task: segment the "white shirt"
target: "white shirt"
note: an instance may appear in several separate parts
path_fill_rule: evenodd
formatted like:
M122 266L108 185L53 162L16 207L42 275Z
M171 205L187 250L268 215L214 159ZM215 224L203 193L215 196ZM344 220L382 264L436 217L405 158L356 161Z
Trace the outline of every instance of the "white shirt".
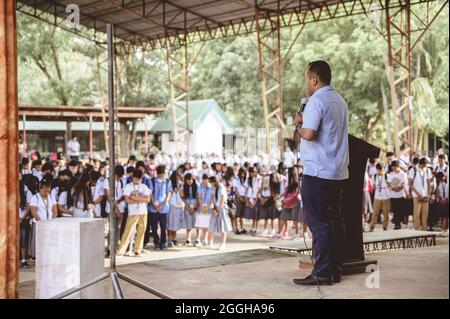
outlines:
M295 156L293 152L291 151L288 151L284 152L284 163L285 167L290 168L294 166L295 160Z
M52 200L50 196L47 196L47 199L44 200L41 196L40 193L38 193L32 197L30 201L30 207L37 207L38 209L37 213L40 218L40 220L47 220L52 219L52 209L55 204ZM36 222L34 218L33 217L33 222Z
M78 141L74 140L69 140L67 144L67 154L70 156L79 156L80 152L80 145Z
M444 164L442 167L438 165L435 168L435 173L441 172L446 176L448 177L449 176L449 172L448 165Z
M244 197L246 193L246 182L241 183L241 180L237 177L235 177L232 184L234 190L237 194L238 192L241 197Z
M388 176L388 183L394 188L401 186L399 185L407 186L408 182L407 181L407 176L405 172L401 171L399 173L393 172L391 172ZM390 189L390 198L403 198L405 193L405 189L400 190L402 191L396 192Z
M38 179L40 182L43 178L42 172L40 171L33 171L33 175L38 178Z
M428 196L429 192L428 185L428 181L431 181L432 177L432 174L430 169L426 168L424 169L416 168L414 169L410 169L408 173L408 178L409 180L413 180L413 185L416 191L422 196ZM418 197L418 194L414 191L412 191L413 198L414 197Z
M252 181L252 187L250 187L248 178L245 185L247 190L246 193L246 197L250 199L250 201L257 198L257 194L260 188L260 184L258 179L256 176Z
M58 206L59 205L62 205L66 210L67 208L67 191L65 191L61 193L57 201Z
M376 174L373 179L374 182L375 192L374 198L378 200L386 200L390 198L389 190L388 188L387 177L384 175L380 175Z
M33 194L29 191L28 187L24 185L24 191L26 198L26 204L28 204L30 203L33 196ZM26 209L23 209L19 207L19 215L20 219L23 219L26 215Z
M145 197L151 195L151 190L145 185L141 183L138 185L133 184L135 183L129 183L124 187L123 194L125 196L135 195L136 196ZM130 216L145 215L147 214L147 203L136 203L134 204L128 204L128 215Z
M59 187L56 187L52 189L50 193L51 199L52 197L53 202L57 203L58 201L58 197Z
M436 191L439 196L440 199L449 199L449 186L448 182L441 182L437 188L437 190Z
M121 198L123 194L123 190L126 185L122 180L122 184L120 181L115 180L115 200L117 201ZM120 213L124 213L125 209L125 201L123 201L118 204L119 211ZM110 212L109 202L108 202L106 207L106 211L109 212Z
M93 194L93 202L97 201L100 197L105 195L105 189L109 189L109 182L107 178L103 178L105 179L98 179L95 186ZM95 205L95 209L94 211L96 216L99 217L101 216L101 204L99 203ZM105 211L110 211L105 208Z

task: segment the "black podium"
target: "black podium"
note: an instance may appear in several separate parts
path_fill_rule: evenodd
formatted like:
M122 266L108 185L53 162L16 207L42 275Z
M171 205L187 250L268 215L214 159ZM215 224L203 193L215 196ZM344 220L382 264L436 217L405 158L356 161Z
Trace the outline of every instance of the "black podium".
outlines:
M364 177L368 158L375 158L379 156L380 150L379 148L349 134L349 151L350 155L349 172L349 178L346 182L344 187L342 204L345 229L344 250L343 248L344 256L343 275L352 273L365 272L367 264L376 264L376 260L365 260L363 245L362 214Z

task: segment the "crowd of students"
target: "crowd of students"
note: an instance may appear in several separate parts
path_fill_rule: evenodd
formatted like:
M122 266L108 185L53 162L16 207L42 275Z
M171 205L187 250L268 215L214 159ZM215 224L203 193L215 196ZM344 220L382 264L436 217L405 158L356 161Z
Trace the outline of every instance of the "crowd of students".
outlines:
M264 157L230 155L224 158L212 155L201 158L184 159L159 155L150 155L141 162L132 155L124 165L117 165L114 169L115 191L115 207L110 210L109 160L90 159L86 164L73 158L66 163L62 160L47 160L22 158L20 165L20 224L21 262L23 267L27 266L27 257L35 257L35 230L37 221L60 217L93 218L106 218L111 211L117 216L117 229L118 255L141 256L144 248L152 239L154 248L162 250L179 245L214 248L214 234L220 235L220 250L226 249L227 234L261 236L265 237L298 240L311 237L304 219L300 185L301 174L293 151L287 150L284 154L283 162L278 163L266 161ZM447 156L441 152L431 163L426 157L413 156L410 164L404 158L396 159L393 153L387 153L383 163L376 159L370 159L367 166L363 202L363 220L366 230L373 231L377 223L382 223L384 231L388 229L390 212L395 230L407 226L412 214L414 228L418 230L431 230L440 220L443 236L448 236L448 219L449 197ZM186 241L179 244L177 234L182 230L186 230ZM291 228L295 228L295 235L290 237L287 231Z
M449 171L448 158L440 149L432 161L428 158L420 154L414 154L410 160L403 158L397 159L392 151L386 154L386 160L383 164L377 159L370 159L367 168L364 189L363 222L366 230L373 231L377 223L381 222L384 230L388 230L389 220L389 214L392 213L392 221L395 230L404 228L426 231L432 231L437 224L441 225L441 236L448 237L449 195L448 175ZM411 215L413 227L409 226L409 219Z
M304 222L300 191L300 173L294 165L293 154L289 150L285 153L286 165L282 162L265 167L259 159L233 157L234 162L230 165L230 159L209 156L200 161L185 160L179 164L167 163L163 157L150 155L143 161L139 161L132 155L124 165L117 165L114 169L115 191L115 208L110 208L109 161L91 159L86 163L73 159L65 163L61 160L43 161L37 158L30 162L26 156L20 160L20 196L21 262L23 268L28 266L27 257L35 258L35 228L38 221L61 217L92 218L106 218L112 211L117 217L118 255L141 256L144 248L152 239L154 248L162 250L179 245L214 248L214 235L220 235L220 250L226 249L227 234L233 232L237 235L247 235L299 240L302 236L311 237L305 226L299 227ZM184 243L177 242L177 233L181 230L186 230L186 239ZM295 228L295 236L289 238L288 231L289 227ZM243 225L249 225L247 230Z

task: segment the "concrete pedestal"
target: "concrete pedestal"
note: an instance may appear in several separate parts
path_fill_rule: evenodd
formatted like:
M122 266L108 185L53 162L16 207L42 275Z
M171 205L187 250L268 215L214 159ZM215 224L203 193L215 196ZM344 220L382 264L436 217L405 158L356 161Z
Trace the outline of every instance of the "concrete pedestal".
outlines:
M36 298L41 299L50 297L86 282L104 273L104 219L64 218L58 218L52 220L39 222L37 226L36 241ZM68 297L68 298L95 299L104 297L104 280L98 283Z

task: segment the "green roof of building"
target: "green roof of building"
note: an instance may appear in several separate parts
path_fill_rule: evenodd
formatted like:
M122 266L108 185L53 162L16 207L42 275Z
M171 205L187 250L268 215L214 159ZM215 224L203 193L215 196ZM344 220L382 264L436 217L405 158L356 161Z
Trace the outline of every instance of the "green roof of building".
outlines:
M188 102L189 122L189 130L191 131L197 127L206 117L211 111L215 111L219 117L224 123L226 128L234 128L230 121L216 101L213 99L209 99L207 100L194 100ZM170 105L167 105L167 113L159 117L154 125L151 129L151 131L158 132L171 132L173 129L173 118L171 112ZM185 107L185 101L176 103L181 107ZM182 112L179 107L177 110L177 116L181 116ZM196 124L194 127L194 122Z

